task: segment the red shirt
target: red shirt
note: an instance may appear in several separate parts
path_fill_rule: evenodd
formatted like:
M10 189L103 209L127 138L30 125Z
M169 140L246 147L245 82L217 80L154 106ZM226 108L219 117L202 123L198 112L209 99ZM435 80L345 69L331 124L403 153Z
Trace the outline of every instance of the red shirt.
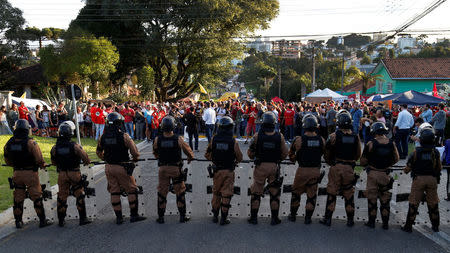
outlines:
M255 123L255 119L258 111L256 108L257 107L252 107L247 109L246 114L248 114L249 115L248 120L248 124L253 124Z
M26 106L21 106L18 108L19 114L19 119L23 119L28 120L28 114L26 113L30 113L29 112Z
M130 108L128 109L124 108L126 109L124 109L120 112L124 117L125 124L126 123L132 122L135 114L134 110Z
M294 120L295 112L291 109L287 109L284 113L285 126L286 125L292 125L294 124Z

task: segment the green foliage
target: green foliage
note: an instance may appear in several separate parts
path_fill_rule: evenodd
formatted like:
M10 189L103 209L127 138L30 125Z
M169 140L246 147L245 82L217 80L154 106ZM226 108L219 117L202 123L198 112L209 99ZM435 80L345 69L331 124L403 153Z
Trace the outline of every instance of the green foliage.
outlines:
M371 59L368 55L364 55L361 61L359 62L362 64L371 64Z
M65 31L64 29L54 28L53 27L40 29L36 27L26 27L24 31L25 38L28 40L35 41L39 41L39 48L42 49L42 41L47 40L51 40L56 42L59 39L64 35Z
M70 30L79 27L96 35L110 38L117 47L121 56L116 79L128 74L132 69L138 69L149 64L154 72L155 91L158 99L162 101L169 99L176 94L180 97L187 96L198 87L198 83L217 83L230 73L230 60L241 56L245 48L233 38L248 35L257 30L267 28L270 22L277 14L279 5L278 1L256 0L252 1L244 0L229 1L225 0L193 1L182 1L176 0L158 1L138 0L134 1L120 0L109 0L101 1L88 0L76 19L71 23Z
M357 34L349 34L351 35L344 36L344 43L345 47L355 48L359 48L364 45L368 44L371 40L370 36L366 36ZM339 48L340 45L337 44L338 38L339 37L333 36L327 42L327 46L333 48Z
M83 36L68 38L61 45L61 50L56 50L52 45L43 48L41 55L41 63L44 69L44 74L49 81L58 82L64 81L70 83L77 84L84 88L88 84L95 84L96 87L98 81L103 86L94 88L94 95L99 89L105 92L109 91L108 82L110 74L116 72L116 65L119 60L119 55L115 46L110 41L103 37L97 38L91 36L81 35Z
M136 83L140 92L140 94L143 98L148 99L149 99L153 92L155 88L154 77L154 73L153 69L149 66L144 66L135 72L137 78Z

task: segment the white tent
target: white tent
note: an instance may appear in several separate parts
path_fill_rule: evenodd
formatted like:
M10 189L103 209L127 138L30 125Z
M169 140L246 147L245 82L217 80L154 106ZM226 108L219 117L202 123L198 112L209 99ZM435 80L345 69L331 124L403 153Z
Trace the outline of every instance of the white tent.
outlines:
M326 100L330 100L339 101L341 102L349 98L346 96L341 95L327 88L323 89L325 90L318 90L306 96L306 100L312 102L322 102Z
M321 89L320 89L317 90L307 95L306 97L324 97L321 95L322 91Z

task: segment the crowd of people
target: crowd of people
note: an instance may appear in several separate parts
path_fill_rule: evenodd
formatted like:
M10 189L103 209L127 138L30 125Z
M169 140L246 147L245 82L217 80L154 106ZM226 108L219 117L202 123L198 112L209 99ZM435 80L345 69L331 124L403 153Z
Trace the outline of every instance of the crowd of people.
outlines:
M106 116L112 112L118 112L124 116L126 132L135 140L154 140L158 134L162 119L167 115L173 116L176 121L175 132L180 135L187 133L190 147L197 152L199 136L204 134L209 142L217 129L217 123L225 116L230 116L235 123L233 131L237 139L248 141L261 128L263 112L272 111L277 116L277 123L276 127L286 138L286 142L292 142L294 137L303 134L302 119L307 114L315 115L319 121L319 134L326 139L336 129L336 114L341 109L347 109L353 117L353 131L359 134L363 142L367 143L372 138L369 133L370 125L375 122L384 122L389 129L389 136L394 138L400 153L400 158L405 159L408 153L408 146L409 140L418 143L417 128L423 123L430 123L436 131L438 145L444 145L444 131L446 126L447 108L444 104L432 107L428 105L409 107L405 105L394 105L390 108L387 103L362 103L350 101L336 102L331 100L320 103L301 102L297 103L282 103L229 100L224 102L216 102L212 101L200 102L189 101L166 103L129 102L121 104L96 102L78 106L76 114L69 113L64 103L53 104L49 107L37 105L31 112L22 101L19 106L13 104L9 111L3 106L0 110L0 134L12 134L12 127L18 119L26 119L30 124L35 135L56 137L58 126L66 120L78 121L80 128L81 137L99 139L104 130Z

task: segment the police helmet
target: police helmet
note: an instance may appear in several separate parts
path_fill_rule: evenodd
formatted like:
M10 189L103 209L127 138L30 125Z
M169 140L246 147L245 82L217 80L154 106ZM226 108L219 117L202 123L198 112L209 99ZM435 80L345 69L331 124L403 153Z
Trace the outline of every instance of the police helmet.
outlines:
M124 122L124 118L120 113L116 112L111 112L113 113L109 113L107 117L107 125L110 126L115 126L120 127L122 126Z
M425 130L424 128L420 135L419 139L420 141L420 145L425 148L430 148L434 147L435 143L435 133L433 128L426 128Z
M218 123L219 129L224 130L229 130L233 128L234 124L233 120L228 116L225 116L221 118Z
M163 118L161 124L161 129L165 132L170 132L174 130L175 126L175 120L173 116L168 115Z
M318 121L316 117L312 114L308 114L304 116L302 120L302 125L303 129L309 130L313 130L317 128L318 126Z
M336 118L336 122L337 126L341 129L352 129L352 118L350 114L347 110L343 109L342 109L337 113Z
M422 132L427 129L431 129L434 133L434 129L432 125L426 122L427 123L423 123L419 126L418 131L418 132L420 136Z
M16 121L15 125L14 130L27 130L31 129L30 125L28 121L24 119L20 119Z
M75 124L71 121L64 121L59 127L58 131L59 137L71 138L74 134L76 129Z
M273 128L274 128L277 122L277 121L276 117L274 113L270 111L266 112L265 112L262 117L263 118L262 123L264 127Z
M373 135L384 135L388 133L388 129L384 123L382 122L376 122L372 124L370 131Z

